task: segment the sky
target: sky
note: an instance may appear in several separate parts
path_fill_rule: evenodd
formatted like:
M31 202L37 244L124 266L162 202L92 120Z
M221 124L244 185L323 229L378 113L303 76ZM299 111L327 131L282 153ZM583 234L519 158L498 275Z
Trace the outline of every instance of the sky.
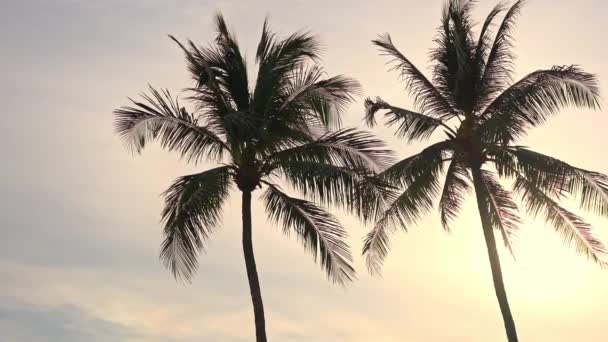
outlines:
M177 177L205 169L209 164L191 165L153 145L140 156L132 156L113 132L111 112L151 85L177 91L191 85L181 53L167 34L205 44L213 38L212 17L221 10L251 60L266 16L275 30L285 35L304 28L319 34L324 46L323 64L330 74L347 74L361 81L366 96L380 96L396 105L411 109L412 103L395 73L387 72L386 59L379 55L369 41L388 31L399 48L428 74L428 54L444 0L417 1L413 0L361 2L325 0L293 1L30 0L0 1L0 96L1 108L0 225L0 342L93 341L239 342L253 340L253 318L241 247L240 200L236 192L225 209L223 224L210 241L192 285L178 284L159 261L161 193ZM407 233L396 233L381 278L367 275L360 254L363 237L369 228L342 212L339 217L348 230L359 280L345 287L333 285L293 237L283 237L280 228L265 220L263 206L253 201L254 246L265 305L268 336L273 341L364 342L504 341L504 331L492 284L489 264L475 205L469 199L451 234L443 233L436 210ZM507 292L521 341L605 341L608 337L608 273L563 244L552 228L537 220L526 219L517 244L517 261L500 249ZM608 81L608 48L605 37L608 3L601 0L564 1L536 0L526 4L516 31L517 78L537 69L575 63L598 76L603 90ZM606 130L608 111L566 110L543 127L534 130L520 143L593 171L608 172ZM373 128L402 157L417 152L424 144L406 144L393 137L390 128ZM345 114L344 125L363 128L361 97ZM495 1L480 1L474 15L481 22ZM587 216L607 242L606 220Z

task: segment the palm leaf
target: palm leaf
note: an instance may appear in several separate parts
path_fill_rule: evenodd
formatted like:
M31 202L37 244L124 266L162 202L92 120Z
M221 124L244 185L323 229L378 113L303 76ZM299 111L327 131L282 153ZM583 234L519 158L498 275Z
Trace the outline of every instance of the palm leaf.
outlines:
M454 145L452 141L446 140L434 144L424 149L419 153L404 159L395 163L378 174L378 178L389 184L404 187L413 181L418 176L426 174L438 164L448 160L449 155L454 151Z
M431 59L434 63L433 70L433 82L438 90L450 103L452 107L463 113L470 113L473 105L475 84L479 77L480 69L475 63L475 51L476 45L472 35L472 25L471 12L474 2L463 0L446 2L443 13L442 24L434 41L438 46L431 51Z
M518 208L513 200L510 192L502 187L492 172L485 170L481 170L480 175L480 188L476 187L475 191L479 191L483 197L484 201L484 209L489 214L491 223L493 227L500 231L505 245L514 257L513 241L519 228L521 221L518 215Z
M515 22L525 2L524 0L517 0L509 9L506 13L497 31L486 61L483 75L479 82L479 96L477 102L476 110L480 110L493 98L499 93L506 88L511 80L514 56L513 51L513 39L512 35L515 26ZM499 5L501 12L503 5Z
M372 273L379 273L384 259L388 252L390 246L389 235L396 231L396 227L401 227L406 230L409 225L413 224L418 220L420 216L429 211L433 204L433 200L440 191L439 177L443 169L443 163L441 159L434 159L426 164L424 170L419 170L416 177L413 178L406 184L407 188L399 195L391 194L392 201L384 212L380 214L378 219L374 227L367 235L364 241L363 252L368 269Z
M477 43L475 51L476 60L483 64L485 67L486 60L491 50L493 45L492 40L492 32L491 28L495 20L499 14L506 10L507 10L505 2L499 2L490 12L486 18L482 26Z
M210 119L220 119L223 114L234 110L230 95L222 85L218 75L223 63L221 53L216 47L204 48L197 47L195 43L188 39L188 48L172 35L168 36L181 48L184 53L188 68L196 85L196 87L189 89L195 93L190 99L197 101L198 109L204 109L206 115L210 115Z
M410 91L414 98L415 103L421 111L434 117L445 118L457 115L449 103L435 87L418 68L395 47L391 39L390 35L386 34L371 42L378 47L383 54L392 58L391 63L395 64L393 70L399 70L402 78L406 83L406 88Z
M608 251L605 246L593 233L592 227L581 218L565 209L531 182L522 176L518 176L514 185L514 189L522 196L527 211L534 217L541 213L545 216L545 220L552 225L563 237L566 243L573 245L578 252L585 255L605 268L608 264L605 259Z
M339 127L341 120L340 116L353 100L353 95L360 91L360 86L356 80L342 75L324 78L326 72L319 66L306 66L302 65L293 71L288 81L283 88L275 106L265 114L282 121L300 123L304 125L310 125L318 122L321 127Z
M397 136L405 137L408 141L428 139L438 126L443 126L450 132L455 133L440 120L423 114L392 106L380 98L378 98L374 101L369 98L364 103L366 111L365 116L366 123L372 128L375 124L375 114L381 110L386 110L385 115L388 119L387 126L398 125L397 130Z
M388 165L392 160L391 156L392 152L387 148L384 142L378 139L371 133L350 128L330 132L311 142L277 152L272 154L268 157L266 162L272 170L276 163L287 162L291 160L296 161L311 161L349 167L356 169L363 169L367 168L378 169L382 169Z
M291 161L278 164L278 170L293 187L316 202L320 202L324 204L335 204L346 207L350 207L350 200L353 196L357 185L362 179L362 175L367 171L363 170L356 170L348 167L338 166L330 164L307 161Z
M171 271L175 277L182 280L189 281L197 267L197 257L199 252L203 247L203 241L207 239L220 220L223 204L227 198L231 185L232 175L228 167L224 166L205 171L201 173L180 177L163 193L165 200L165 207L162 213L162 219L165 225L164 229L165 239L161 247L160 257L163 262Z
M150 140L159 140L162 147L172 151L178 151L188 159L196 161L209 157L215 159L219 159L228 147L210 128L198 125L197 119L191 114L187 113L185 109L181 107L177 99L173 100L169 92L165 90L161 93L150 86L151 95L141 94L145 102L132 101L134 106L125 106L115 111L115 129L130 149L139 153Z
M581 207L586 210L595 212L597 215L608 216L608 176L597 172L585 170L579 168L575 168L575 175L572 179L570 191L578 194L581 203Z
M459 212L463 202L465 194L471 190L471 187L469 182L471 179L466 165L461 160L453 159L448 168L445 182L439 203L441 221L442 225L446 231L450 231L449 224L455 219Z
M278 39L275 34L270 31L267 22L265 22L260 42L257 49L256 60L259 64L256 85L253 92L252 107L253 112L258 113L265 113L274 106L280 97L283 87L290 82L290 75L308 61L315 61L319 56L319 42L316 37L307 32L297 32L282 40Z
M486 120L481 124L480 133L485 141L499 143L509 143L524 134L528 127L535 127L545 122L547 118L567 106L571 106L594 109L599 107L599 92L596 77L592 74L587 73L575 66L567 66L563 67L554 67L548 70L539 70L528 75L507 89L488 106L482 115Z
M561 195L565 190L571 170L562 162L556 159L541 155L522 147L516 146L486 145L486 152L488 159L494 163L500 177L510 178L514 179L521 174L545 192L555 193L557 195Z
M244 56L242 56L238 43L233 33L229 31L224 18L220 13L215 16L217 35L216 39L217 49L220 55L219 63L212 66L219 70L216 76L221 83L223 87L230 95L231 100L235 103L237 110L244 111L249 109L250 91L246 63Z
M605 217L608 216L608 176L597 172L585 170L571 165L562 161L528 149L517 147L508 150L517 158L518 166L526 179L533 181L535 186L540 188L544 192L555 191L559 194L565 193L574 195L580 202L581 208Z
M355 273L352 263L352 257L348 246L345 241L347 233L334 216L311 202L291 197L284 193L277 187L269 184L263 196L268 214L273 221L282 223L284 233L289 234L295 232L307 251L311 252L315 259L320 258L321 265L325 270L332 281L342 284L353 280Z

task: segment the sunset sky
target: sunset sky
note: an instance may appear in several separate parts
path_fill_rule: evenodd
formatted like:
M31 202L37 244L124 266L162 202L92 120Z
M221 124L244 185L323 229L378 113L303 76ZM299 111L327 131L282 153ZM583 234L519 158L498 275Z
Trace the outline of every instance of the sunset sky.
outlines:
M179 285L159 261L161 194L176 177L205 169L210 165L189 165L154 145L139 156L130 155L113 131L112 112L150 85L176 91L192 85L180 51L166 34L206 44L213 38L213 15L221 10L252 63L264 18L268 16L273 29L285 35L304 28L320 35L324 48L323 63L330 74L347 74L361 81L366 96L380 96L396 105L411 109L412 103L395 73L390 71L369 40L388 31L399 48L428 74L428 56L444 0L354 1L316 0L197 1L126 0L0 0L0 131L0 233L0 342L77 341L162 342L253 342L253 316L241 247L240 198L235 192L225 209L223 224L200 259L200 268L191 285ZM504 329L495 295L478 213L471 196L450 235L442 231L437 209L416 227L396 234L381 277L370 277L360 257L363 237L369 228L343 212L338 215L349 232L359 280L344 288L329 283L324 273L293 237L284 237L280 228L267 221L261 204L253 200L254 245L264 301L269 340L284 342L409 342L504 341ZM521 341L608 341L608 273L563 244L560 236L540 220L526 220L517 242L517 262L500 246L506 287ZM516 78L551 65L577 64L598 75L603 95L608 88L607 0L532 0L525 6L516 31ZM566 110L519 143L593 171L608 172L607 143L608 111ZM424 144L407 145L393 137L390 128L373 128L402 157L417 152ZM344 125L363 128L363 98L359 98L344 116ZM585 215L608 243L608 220ZM495 0L482 0L474 12L478 22L482 21Z

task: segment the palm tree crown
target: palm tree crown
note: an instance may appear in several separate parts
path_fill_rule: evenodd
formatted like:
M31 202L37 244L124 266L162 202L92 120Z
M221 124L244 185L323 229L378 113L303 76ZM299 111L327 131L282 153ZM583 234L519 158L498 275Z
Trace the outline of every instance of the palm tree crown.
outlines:
M387 124L396 126L396 134L408 141L424 140L440 130L445 138L414 155L396 163L379 174L380 179L397 186L402 192L394 191L365 240L364 249L367 264L371 271L378 271L389 247L389 236L398 225L406 229L432 208L435 199L439 198L438 204L443 227L448 230L451 222L457 217L465 195L473 189L476 194L492 265L492 269L503 314L507 315L508 307L503 291L498 256L495 252L493 229L499 231L507 247L511 250L511 241L521 222L514 195L518 194L527 212L533 216L541 215L579 251L605 267L607 248L593 235L591 226L580 217L561 206L558 201L565 197L576 197L583 208L608 217L608 177L599 173L582 169L516 144L517 139L525 135L529 129L542 124L564 107L571 106L594 109L599 107L599 91L596 77L573 65L534 71L515 83L511 83L513 62L512 43L513 28L524 1L518 1L509 7L504 2L494 8L483 23L478 35L474 35L471 15L474 1L452 0L446 4L435 41L436 47L431 51L432 77L428 78L394 46L389 34L372 41L383 53L391 58L394 67L405 81L417 107L416 111L396 107L379 98L366 100L366 121L374 126L376 113L385 112ZM513 191L506 190L498 178L514 180ZM513 324L510 341L517 340ZM504 19L494 26L502 13Z
M150 140L158 140L164 148L178 152L189 161L209 161L219 163L217 167L195 174L180 177L164 193L165 207L162 213L165 238L161 248L161 258L178 279L190 280L197 266L197 256L204 244L220 223L222 207L235 185L243 194L243 245L255 314L258 341L266 341L261 297L251 242L251 193L258 188L266 188L262 196L269 218L281 223L286 234L295 233L306 249L312 252L333 281L343 283L354 278L351 253L345 241L346 232L334 216L315 203L338 205L364 215L368 211L358 195L375 189L370 170L382 168L389 162L389 153L382 142L369 133L352 129L329 130L339 127L341 114L360 88L356 80L343 76L328 77L317 63L320 51L317 38L306 32L299 32L282 39L271 32L265 22L256 54L257 72L254 86L250 87L246 60L222 16L218 14L215 24L218 36L210 47L200 47L189 40L186 45L171 37L183 51L195 86L187 90L189 101L195 106L190 113L167 91L158 91L151 87L151 95L143 95L144 101L116 110L116 131L134 151L140 152ZM310 200L295 198L283 191L277 183L281 179L307 196Z

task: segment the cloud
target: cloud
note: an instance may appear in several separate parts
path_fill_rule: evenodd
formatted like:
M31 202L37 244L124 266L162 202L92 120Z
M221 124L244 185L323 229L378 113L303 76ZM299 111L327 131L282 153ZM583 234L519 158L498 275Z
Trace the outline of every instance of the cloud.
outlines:
M0 331L2 331L2 340L8 342L22 342L26 341L39 342L80 342L84 341L95 342L103 342L112 341L121 342L143 340L143 336L133 329L122 324L95 317L77 306L69 305L64 305L52 307L42 307L24 303L16 300L10 301L4 298L0 305Z

